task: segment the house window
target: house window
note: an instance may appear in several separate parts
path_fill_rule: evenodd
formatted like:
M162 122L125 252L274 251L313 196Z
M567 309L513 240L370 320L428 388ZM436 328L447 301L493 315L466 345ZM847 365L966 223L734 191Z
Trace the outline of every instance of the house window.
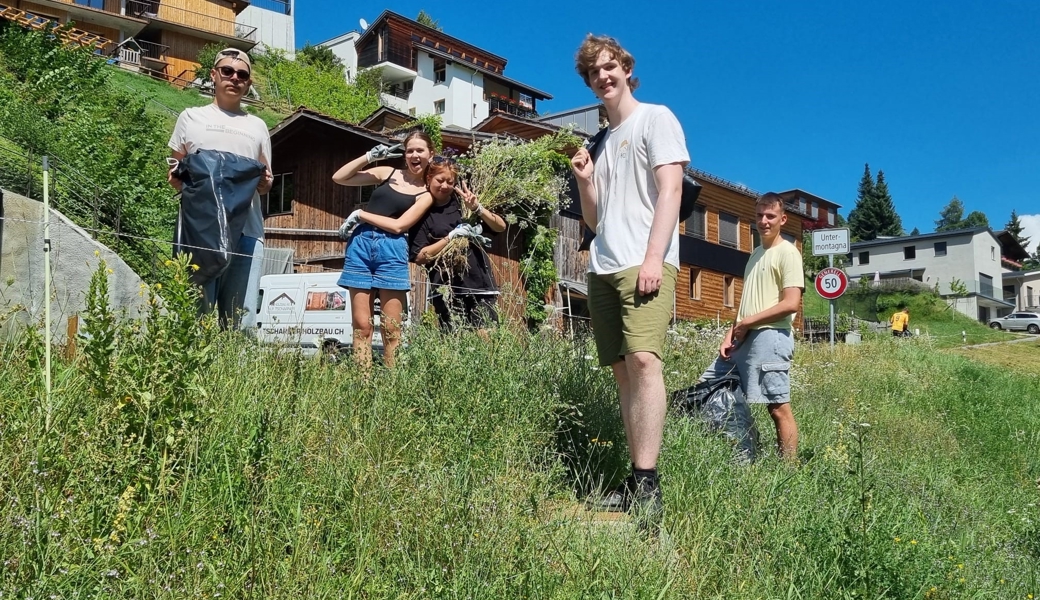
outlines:
M534 102L533 97L529 95L523 93L519 93L519 105L523 108L529 110L533 110Z
M979 293L986 297L995 298L993 283L993 277L979 272L980 284Z
M97 9L102 10L104 9L104 0L75 0L75 4Z
M434 110L435 114L445 114L445 100L441 99L434 102Z
M734 276L723 276L723 305L727 307L732 307L734 304Z
M689 295L690 299L700 300L701 296L701 269L695 268L690 268L690 272Z
M364 186L356 188L358 191L358 197L354 208L364 210L366 209L370 198L377 186Z
M819 207L818 202L814 201L811 204L811 217L814 218L818 218L819 211Z
M916 246L907 246L903 248L904 252L904 260L912 260L916 258Z
M751 229L752 243L752 249L761 245L761 237L756 225L752 225L750 229Z
M996 256L995 247L993 246L991 246L991 260L996 260Z
M294 197L294 178L293 173L278 174L274 176L273 184L270 192L261 197L264 217L285 214L291 214Z
M827 213L827 221L830 226L834 226L835 224L835 211L828 210Z
M796 242L796 237L793 235L789 233L783 232L781 232L781 238L793 244L797 245Z
M870 261L869 258L869 251L863 251L859 253L859 265L868 265Z
M442 58L434 58L434 83L442 83L446 81L446 60Z
M696 204L692 214L685 222L685 226L684 235L701 239L705 239L706 235L706 208L702 205Z
M723 212L719 212L719 244L737 248L739 247L739 217Z
M416 116L416 107L410 107L408 111L408 114L411 116Z
M947 256L947 242L935 242L934 245L935 256L939 257L940 256Z

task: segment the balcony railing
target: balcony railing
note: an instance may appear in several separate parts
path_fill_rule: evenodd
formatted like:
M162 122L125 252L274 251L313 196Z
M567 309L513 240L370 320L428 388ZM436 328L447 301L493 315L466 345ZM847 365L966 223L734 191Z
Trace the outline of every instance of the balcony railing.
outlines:
M406 100L408 99L413 89L413 81L407 81L407 82L391 84L386 89L386 93L395 97Z
M128 0L127 5L127 11L131 16L147 19L152 19L185 26L194 29L249 41L255 41L257 28L239 24L234 21L178 7L168 5L157 0Z
M381 53L377 43L372 43L358 54L358 68L366 68L375 66L381 63L390 62L414 71L416 70L412 46L408 44L392 43L384 44Z
M501 112L525 118L532 118L537 117L537 112L530 108L522 106L514 100L492 96L488 101L489 105L489 113Z
M166 62L165 57L169 49L169 46L152 42L137 40L135 40L141 48L141 55L143 59L153 60L159 62Z

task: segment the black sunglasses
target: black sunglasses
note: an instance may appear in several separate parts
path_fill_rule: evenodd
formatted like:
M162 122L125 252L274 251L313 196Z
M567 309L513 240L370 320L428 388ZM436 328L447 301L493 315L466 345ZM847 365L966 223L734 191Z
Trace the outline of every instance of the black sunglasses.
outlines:
M436 164L448 163L453 165L457 163L454 157L448 156L437 155L431 158L431 163Z
M251 73L248 71L239 69L237 70L230 66L225 65L217 68L220 74L226 79L230 79L235 76L242 81L248 81L251 77Z

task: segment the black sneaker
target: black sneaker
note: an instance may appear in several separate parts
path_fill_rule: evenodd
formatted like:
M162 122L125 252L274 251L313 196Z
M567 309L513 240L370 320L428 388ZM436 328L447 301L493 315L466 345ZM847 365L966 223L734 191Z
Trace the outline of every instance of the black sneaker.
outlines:
M660 531L663 518L663 505L661 488L656 480L643 480L636 483L630 497L628 512L636 523L639 530L656 536Z
M627 512L631 504L632 496L632 491L635 486L634 476L630 475L614 488L600 495L593 495L586 502L586 509L597 512Z

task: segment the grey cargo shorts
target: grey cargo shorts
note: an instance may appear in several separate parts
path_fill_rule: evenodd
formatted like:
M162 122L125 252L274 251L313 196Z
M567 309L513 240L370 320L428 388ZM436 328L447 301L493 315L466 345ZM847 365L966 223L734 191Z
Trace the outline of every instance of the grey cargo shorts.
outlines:
M746 400L750 403L784 404L790 402L790 377L789 372L793 357L794 341L790 329L760 329L749 331L745 338L732 353L729 361L717 356L713 364L703 373L699 381L704 381L725 375L735 369L739 375Z

